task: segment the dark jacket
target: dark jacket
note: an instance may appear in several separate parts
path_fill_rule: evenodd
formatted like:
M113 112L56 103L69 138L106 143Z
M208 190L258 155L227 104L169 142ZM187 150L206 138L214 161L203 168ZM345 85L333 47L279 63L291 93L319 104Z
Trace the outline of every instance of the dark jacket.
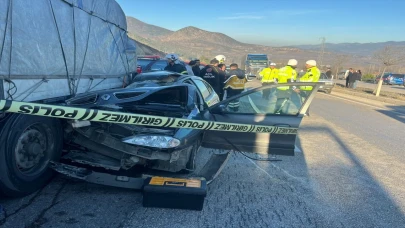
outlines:
M164 69L164 70L169 71L180 73L185 72L183 71L187 71L187 69L185 68L186 67L180 64L172 64L174 65L168 64Z
M194 74L194 75L199 76L201 71L200 67L198 66L194 66L193 65L192 70Z
M349 74L349 81L350 83L354 83L357 79L358 78L358 74L359 73L355 72L351 74Z
M200 77L202 78L210 84L218 95L222 94L223 93L223 89L224 81L222 78L221 74L219 72L220 70L216 67L212 65L208 65L202 69L200 73Z
M226 80L226 72L221 70L222 69L219 69L219 73L220 77L223 82Z
M357 78L355 79L361 81L362 77L362 74L361 73L357 73Z
M240 79L244 79L245 77L244 71L240 69L233 69L235 70L230 70L226 75L227 79L228 78L233 75L235 75Z

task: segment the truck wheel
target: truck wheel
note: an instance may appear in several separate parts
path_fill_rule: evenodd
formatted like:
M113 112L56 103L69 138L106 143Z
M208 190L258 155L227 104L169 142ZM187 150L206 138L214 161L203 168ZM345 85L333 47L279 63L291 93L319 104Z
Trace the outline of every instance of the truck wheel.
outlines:
M16 197L28 195L40 189L50 181L54 173L49 167L50 161L58 161L61 155L63 143L63 133L60 121L58 119L35 116L23 115L17 114L10 117L6 122L4 126L0 131L0 142L2 142L0 146L0 193L9 196Z

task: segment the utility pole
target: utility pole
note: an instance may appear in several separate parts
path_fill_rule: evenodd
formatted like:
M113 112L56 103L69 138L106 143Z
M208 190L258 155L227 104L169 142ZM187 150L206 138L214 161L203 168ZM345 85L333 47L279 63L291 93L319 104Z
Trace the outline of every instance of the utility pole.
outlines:
M319 64L320 67L322 67L323 60L325 49L325 44L326 38L324 37L319 38L322 40L320 53L319 60L320 63Z

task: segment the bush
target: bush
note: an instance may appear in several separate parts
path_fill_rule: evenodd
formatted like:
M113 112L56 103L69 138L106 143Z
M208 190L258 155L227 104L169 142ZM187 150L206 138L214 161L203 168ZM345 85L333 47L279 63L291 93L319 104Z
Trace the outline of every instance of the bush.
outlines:
M362 81L374 81L375 80L375 76L372 74L364 74L366 75L362 75Z

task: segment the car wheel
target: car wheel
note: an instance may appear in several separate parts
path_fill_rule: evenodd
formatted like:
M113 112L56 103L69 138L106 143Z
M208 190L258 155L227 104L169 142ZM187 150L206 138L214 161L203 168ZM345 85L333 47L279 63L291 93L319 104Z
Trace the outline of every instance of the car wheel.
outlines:
M58 161L61 155L63 143L63 133L61 125L58 119L36 116L22 115L12 115L7 121L2 129L0 129L0 142L8 142L0 144L0 192L5 195L15 197L24 196L32 193L40 189L48 183L53 176L54 172L49 167L50 161Z

